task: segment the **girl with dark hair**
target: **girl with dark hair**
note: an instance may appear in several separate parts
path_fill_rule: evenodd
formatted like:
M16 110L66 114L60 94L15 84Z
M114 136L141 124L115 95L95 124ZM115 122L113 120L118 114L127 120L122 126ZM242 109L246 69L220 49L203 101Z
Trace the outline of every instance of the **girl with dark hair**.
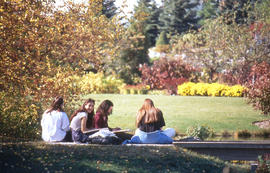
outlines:
M92 99L87 99L84 103L79 109L74 112L70 119L71 120L71 124L70 126L72 130L72 138L74 142L79 142L83 143L87 142L88 136L89 135L83 133L93 128L93 123L94 123L93 119L94 113L94 109L95 101Z
M99 106L96 112L94 119L94 127L97 128L108 128L110 129L108 125L108 116L112 113L113 107L113 103L109 100L104 100Z
M112 131L117 131L122 129L120 128L110 128L108 125L108 117L111 113L112 114L113 107L113 103L109 100L104 100L98 107L96 113L94 117L94 127L98 129L100 131L93 135L91 136L102 136L102 140L101 140L100 144L120 144L123 140L127 138L130 139L132 135L124 134L116 134Z
M65 141L65 140L67 137L67 131L69 131L69 120L67 115L63 110L64 101L63 98L58 96L58 97L55 98L50 107L50 108L45 111L42 117L41 123L42 129L42 138L43 140L48 142L61 141Z

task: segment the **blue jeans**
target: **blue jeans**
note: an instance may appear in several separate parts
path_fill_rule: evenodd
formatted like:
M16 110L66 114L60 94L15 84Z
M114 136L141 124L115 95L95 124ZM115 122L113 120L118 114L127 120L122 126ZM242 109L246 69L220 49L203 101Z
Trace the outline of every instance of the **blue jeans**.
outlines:
M176 134L175 133L174 129L170 129L172 128L161 131L163 130L159 130L152 132L146 132L142 131L139 129L136 130L135 134L131 139L131 140L126 143L135 143L152 144L171 144L173 141L172 137Z
M82 130L76 130L78 131L72 130L72 140L77 143L86 143L88 139L88 135L85 134L80 131Z

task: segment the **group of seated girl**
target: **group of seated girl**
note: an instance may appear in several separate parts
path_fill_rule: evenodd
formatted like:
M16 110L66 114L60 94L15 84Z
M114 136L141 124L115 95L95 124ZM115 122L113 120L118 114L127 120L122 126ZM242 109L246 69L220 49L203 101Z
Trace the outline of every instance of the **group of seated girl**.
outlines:
M42 129L42 138L44 141L51 142L61 141L62 142L72 141L82 143L87 143L90 137L90 133L85 133L90 130L93 130L97 132L101 129L107 128L109 132L110 131L118 130L121 128L110 128L108 125L108 116L112 113L113 107L113 103L109 100L104 100L98 107L96 113L94 112L95 100L91 99L87 99L80 108L73 113L70 118L70 124L67 114L63 111L63 107L64 101L62 97L56 97L48 110L45 111L42 117L41 123ZM136 124L137 129L132 137L127 137L123 143L147 143L156 144L171 143L173 142L172 138L173 138L175 134L175 130L171 128L166 129L162 131L162 127L165 126L165 123L162 112L157 108L155 108L153 101L150 99L145 99L144 103L137 113Z

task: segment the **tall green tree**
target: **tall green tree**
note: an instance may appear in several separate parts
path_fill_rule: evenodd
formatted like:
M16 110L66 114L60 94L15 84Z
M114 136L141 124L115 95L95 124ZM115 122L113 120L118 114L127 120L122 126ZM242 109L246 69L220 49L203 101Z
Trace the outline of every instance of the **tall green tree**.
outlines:
M145 30L150 12L149 7L150 9L151 3L150 5L151 0L140 0L137 5L134 9L134 14L130 21L130 25L127 30L121 45L118 62L116 63L118 67L115 67L120 75L125 81L125 82L130 84L134 83L134 78L140 76L139 68L140 64L149 63L148 50L150 46L148 41L148 37Z
M190 1L184 0L169 0L164 2L162 11L159 18L160 22L159 29L160 27L160 32L163 31L167 31L165 32L170 33L173 35L177 34L181 34L191 29L197 28L198 17L197 16L197 12L199 4L199 0L188 0Z
M199 24L202 25L206 23L206 20L211 19L213 19L217 17L219 12L219 0L207 0L202 3L202 8L198 13L200 20L199 19Z
M160 20L159 22L159 17L161 12L161 8L157 7L157 5L155 1L152 1L149 7L148 6L149 11L149 15L147 21L145 29L146 34L148 39L149 47L151 47L155 46L157 38L160 33L158 26L159 26Z
M260 2L257 0L209 0L205 0L202 4L202 8L198 13L198 14L200 18L199 24L201 25L205 24L207 19L213 19L217 17L222 16L225 22L228 24L235 22L239 24L243 24L247 22L248 20L248 13L253 9L256 2Z
M115 0L103 0L102 5L103 3L102 7L103 6L102 10L102 14L103 14L108 18L112 18L116 13L117 9L115 5Z
M219 15L224 17L226 23L229 24L235 22L239 24L247 23L248 18L248 14L253 8L257 0L220 0L219 5Z

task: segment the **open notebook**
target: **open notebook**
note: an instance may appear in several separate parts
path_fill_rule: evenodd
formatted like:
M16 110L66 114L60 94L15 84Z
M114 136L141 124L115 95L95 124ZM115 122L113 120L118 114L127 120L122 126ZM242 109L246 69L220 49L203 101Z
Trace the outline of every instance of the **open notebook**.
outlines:
M100 130L110 130L107 128L101 128L97 129L93 129L83 132L87 134L88 133L94 133L99 131ZM117 130L111 131L114 133L128 132L132 131L129 129L119 129L121 130Z

